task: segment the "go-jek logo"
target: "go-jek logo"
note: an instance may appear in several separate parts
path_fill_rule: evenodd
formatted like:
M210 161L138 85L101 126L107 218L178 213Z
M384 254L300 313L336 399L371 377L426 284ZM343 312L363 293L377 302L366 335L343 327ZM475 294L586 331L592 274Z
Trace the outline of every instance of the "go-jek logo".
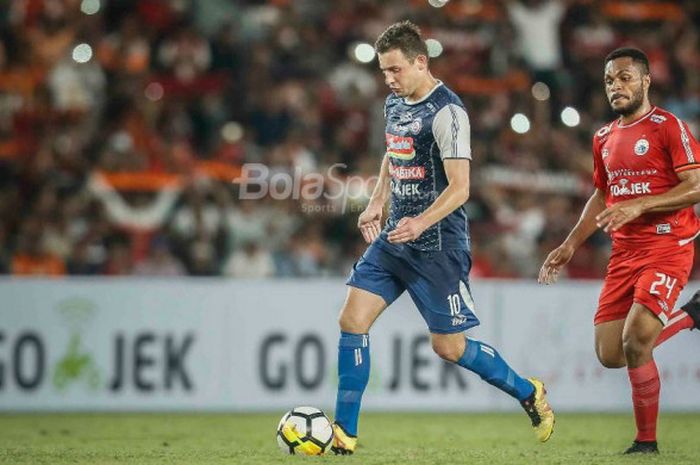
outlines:
M7 390L30 392L51 386L59 394L68 395L72 389L80 387L96 395L126 392L152 393L180 391L193 393L196 385L189 368L196 339L194 331L186 329L181 331L144 329L112 329L109 333L101 335L107 328L105 322L92 324L101 320L97 305L92 300L82 297L72 297L58 302L57 309L62 324L56 325L36 323L36 327L17 331L6 331L0 325L0 395ZM65 338L62 331L54 326L65 326L68 331Z
M391 157L405 160L409 160L415 157L414 141L412 137L397 136L392 134L386 133L387 154Z
M60 391L65 391L71 383L82 382L94 391L99 387L101 377L93 356L83 346L81 333L94 315L96 308L94 303L85 299L74 298L63 301L59 305L59 311L70 332L68 345L63 355L54 366L53 377L52 381L55 388Z
M642 195L651 194L650 182L645 182L629 183L628 179L623 178L619 180L617 185L610 185L610 193L615 197L631 195Z

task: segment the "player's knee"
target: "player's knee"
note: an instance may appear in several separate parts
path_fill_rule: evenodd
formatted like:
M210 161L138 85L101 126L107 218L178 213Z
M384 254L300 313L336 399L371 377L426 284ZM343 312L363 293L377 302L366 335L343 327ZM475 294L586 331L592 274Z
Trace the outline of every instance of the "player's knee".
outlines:
M369 332L369 325L360 315L345 308L340 314L339 319L339 324L341 331L356 334L363 334Z
M653 351L653 342L650 338L642 337L636 334L625 334L623 337L623 351L627 360L639 358Z
M432 344L433 351L442 359L451 362L456 362L460 359L464 352L464 348L456 344L439 340L433 339Z
M596 352L598 359L602 365L606 368L621 368L627 365L624 356L622 353L606 351L599 349Z

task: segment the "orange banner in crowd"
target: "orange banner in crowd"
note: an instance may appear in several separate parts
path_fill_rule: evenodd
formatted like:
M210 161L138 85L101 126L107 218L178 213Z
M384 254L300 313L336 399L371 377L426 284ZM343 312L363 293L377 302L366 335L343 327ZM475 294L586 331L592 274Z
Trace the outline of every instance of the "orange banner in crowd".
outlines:
M113 173L102 171L100 173L104 180L117 190L128 191L156 191L167 187L180 186L184 181L185 176L177 174L167 173L139 172L115 172ZM225 182L233 182L241 176L242 171L241 167L215 161L200 161L196 163L195 173Z

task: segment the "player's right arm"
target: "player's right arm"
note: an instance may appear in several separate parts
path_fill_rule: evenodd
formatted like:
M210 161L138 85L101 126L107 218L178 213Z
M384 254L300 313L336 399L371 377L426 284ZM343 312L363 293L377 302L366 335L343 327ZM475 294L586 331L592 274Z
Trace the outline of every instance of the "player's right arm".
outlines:
M390 192L390 178L388 166L388 156L385 155L380 170L379 176L367 207L360 215L358 219L358 227L367 243L373 242L379 235L381 231L381 220L384 207L388 200Z
M571 259L574 253L581 244L593 234L598 227L596 218L600 213L606 209L605 196L605 192L597 187L586 204L578 221L562 244L555 249L548 255L539 272L538 283L551 284L556 282L560 271Z
M578 221L562 244L549 253L540 270L538 278L538 283L551 284L558 280L559 271L568 263L579 246L594 233L598 226L597 216L606 210L607 171L603 162L601 147L610 130L610 126L606 126L597 131L593 138L592 146L593 156L593 181L595 189L585 206Z

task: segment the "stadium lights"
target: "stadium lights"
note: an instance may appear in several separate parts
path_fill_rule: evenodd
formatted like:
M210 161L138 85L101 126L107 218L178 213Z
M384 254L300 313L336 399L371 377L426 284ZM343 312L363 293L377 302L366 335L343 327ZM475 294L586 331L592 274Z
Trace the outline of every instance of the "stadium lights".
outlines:
M164 93L163 87L160 83L156 82L151 82L145 89L144 94L147 99L154 102L159 100L163 97Z
M82 0L80 7L81 12L87 15L93 15L99 12L101 5L100 0Z
M75 62L80 63L87 63L92 57L93 53L92 49L90 45L86 43L81 43L74 48L72 52L72 57Z
M432 6L436 8L440 8L444 6L450 0L428 0L428 3Z
M427 48L429 57L433 58L441 55L443 51L443 46L438 40L430 38L425 41Z
M375 55L375 50L370 44L366 43L359 43L354 46L353 55L356 60L362 63L369 63L374 59Z
M231 144L235 143L242 139L244 132L242 125L240 123L233 121L229 121L222 126L220 131L222 139Z
M530 129L530 122L527 116L521 113L516 113L510 120L511 127L515 132L519 134L523 134L527 133Z
M545 101L549 99L551 94L549 86L542 82L537 82L531 87L531 92L534 98L539 101Z
M570 106L566 106L561 113L561 119L563 123L567 126L571 127L575 127L579 125L580 121L580 115L578 111L574 108Z

